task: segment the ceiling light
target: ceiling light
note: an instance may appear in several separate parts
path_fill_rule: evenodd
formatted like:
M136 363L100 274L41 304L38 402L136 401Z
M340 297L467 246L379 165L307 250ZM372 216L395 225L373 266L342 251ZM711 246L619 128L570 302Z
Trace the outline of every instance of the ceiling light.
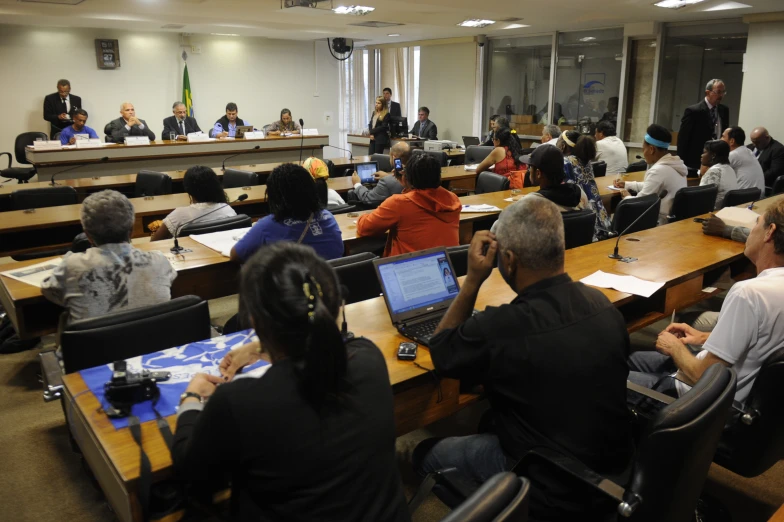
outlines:
M236 37L240 36L239 34L225 33L209 33L212 35L217 36L221 36Z
M588 36L586 37L580 38L579 41L583 42L587 42L591 41L596 40L596 37Z
M730 1L703 10L707 12L712 11L718 11L736 9L749 8L753 6L745 4L738 2Z
M504 29L516 29L530 27L530 25L512 23L503 28Z
M654 4L654 5L659 7L675 9L679 9L686 6L699 3L706 0L663 0Z
M491 25L496 22L492 20L474 19L468 19L456 25L466 27L478 28L482 28Z
M373 7L353 5L351 6L339 6L331 10L336 14L358 15L357 16L365 15L375 10L375 8Z
M402 36L398 33L391 33L393 34L388 34L389 37L397 37Z

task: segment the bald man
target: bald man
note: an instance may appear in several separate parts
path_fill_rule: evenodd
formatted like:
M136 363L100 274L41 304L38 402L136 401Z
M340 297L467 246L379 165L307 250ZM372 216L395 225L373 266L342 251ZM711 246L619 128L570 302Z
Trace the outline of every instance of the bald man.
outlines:
M758 127L752 130L750 137L751 143L748 147L757 158L764 172L765 182L765 186L772 187L776 179L780 176L784 175L784 145L771 137L767 129L763 127Z
M112 121L105 126L104 131L107 142L122 143L127 136L147 136L151 141L155 140L155 134L147 125L145 121L136 117L135 109L133 103L125 102L121 104L120 111L121 117Z

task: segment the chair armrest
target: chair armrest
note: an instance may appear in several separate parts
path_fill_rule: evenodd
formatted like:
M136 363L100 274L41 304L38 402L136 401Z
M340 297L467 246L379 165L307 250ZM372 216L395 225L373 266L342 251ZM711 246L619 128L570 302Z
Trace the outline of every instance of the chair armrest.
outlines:
M436 485L444 486L450 489L454 495L462 497L464 499L468 498L476 489L473 484L466 483L462 480L461 475L456 468L448 468L430 473L424 478L417 491L411 499L408 504L410 515L414 513Z
M673 397L645 387L632 382L627 380L627 389L635 392L657 401L668 405L677 400Z
M6 168L11 168L12 162L12 157L11 153L7 152L2 152L1 154L0 152L0 157L4 156L8 156L8 167Z
M45 402L49 402L60 399L62 395L63 383L63 372L55 353L55 351L48 351L39 354L41 368L43 387L43 397Z
M760 416L760 412L757 410L746 406L739 402L740 401L733 400L731 408L740 414L740 419L743 424L750 425ZM627 381L627 388L647 396L654 399L659 400L658 398L636 388L638 387L654 394L658 393ZM691 384L680 378L680 372L676 372L673 378L687 385L691 386ZM667 397L667 401L659 401L669 404L675 399L666 395L663 397Z

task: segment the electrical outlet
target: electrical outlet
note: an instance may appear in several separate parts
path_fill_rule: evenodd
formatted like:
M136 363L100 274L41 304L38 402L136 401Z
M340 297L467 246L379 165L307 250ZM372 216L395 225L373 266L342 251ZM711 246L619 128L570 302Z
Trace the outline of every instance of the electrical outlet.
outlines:
M199 46L191 46L191 52L194 54L201 54L201 47Z

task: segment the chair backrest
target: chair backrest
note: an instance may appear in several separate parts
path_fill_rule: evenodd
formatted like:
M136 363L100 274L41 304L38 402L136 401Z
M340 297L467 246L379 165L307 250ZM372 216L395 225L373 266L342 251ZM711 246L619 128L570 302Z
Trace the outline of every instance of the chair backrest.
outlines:
M602 161L591 162L595 179L596 178L606 176L607 166L606 162Z
M250 227L252 226L252 219L248 216L244 214L212 220L207 220L203 221L199 220L187 225L183 226L180 231L177 237L186 237L195 234L203 234Z
M453 268L455 277L460 277L467 274L468 254L469 245L460 245L451 247L447 247L447 255L448 255Z
M258 174L254 172L245 171L227 168L224 172L222 184L224 189L260 185L260 180Z
M595 222L596 224L596 217L592 210L588 209L574 211L562 212L565 236L565 248L568 249L589 244L593 241Z
M479 173L475 186L475 193L478 194L508 190L510 185L510 181L507 177L495 174L488 171Z
M752 416L752 421L748 425L740 415L725 432L714 460L718 464L744 477L755 477L766 471L784 457L784 403L781 399L784 394L784 348L780 348L767 357L754 381L751 391L746 401L746 406Z
M645 160L641 160L636 162L630 163L627 167L626 172L629 173L643 171L647 170L647 164Z
M334 215L344 214L358 210L356 206L352 204L345 204L341 205L327 206L326 209Z
M714 184L702 186L685 187L678 190L674 196L670 216L670 221L677 221L701 215L709 212L713 210L715 205L718 192L718 187Z
M76 191L73 187L67 186L57 186L44 188L16 190L11 193L10 210L23 210L75 204L78 204L78 196Z
M376 153L376 154L371 155L371 162L377 162L379 171L390 172L392 171L392 167L389 156L388 154L380 154Z
M466 148L465 157L465 164L470 165L479 163L483 160L494 150L494 146L470 146Z
M71 373L96 366L210 338L210 323L208 303L200 297L189 295L156 305L117 312L93 318L75 321L65 327L61 334L61 343L65 373Z
M169 175L163 172L142 170L137 173L134 191L134 197L165 195L172 193L172 181Z
M371 252L362 252L362 253L346 256L326 261L333 269L335 268L365 260L372 260L377 258L377 256Z
M612 221L612 229L619 234L629 226L652 205L655 207L646 213L627 233L633 233L648 229L653 228L657 225L661 201L657 194L652 194L647 196L622 199L616 208Z
M775 195L784 193L784 175L782 175L777 177L772 186L772 191L771 195Z
M36 140L40 138L44 140L48 139L47 134L42 132L25 132L18 135L15 140L14 151L16 163L30 165L26 158L25 149L27 146L31 146Z
M349 262L347 258L328 261L333 267L341 284L347 291L347 295L345 295L346 303L349 304L378 297L381 293L381 289L373 263L375 256L371 257L364 256L363 258L357 257L357 261ZM351 259L357 256L350 256Z
M723 207L735 206L756 201L760 199L761 191L759 188L748 188L746 189L741 189L731 190L726 193L722 206Z
M444 522L525 522L528 518L528 511L530 484L526 478L516 476L513 472L503 472L493 476L481 486L469 497L441 521Z
M633 464L631 475L626 488L625 499L637 495L643 501L630 519L636 522L691 521L694 511L725 424L728 418L736 389L736 377L733 370L716 363L706 370L693 388L657 413L646 428L641 438Z
M442 167L448 166L448 154L442 151L425 151L425 153L437 159Z

